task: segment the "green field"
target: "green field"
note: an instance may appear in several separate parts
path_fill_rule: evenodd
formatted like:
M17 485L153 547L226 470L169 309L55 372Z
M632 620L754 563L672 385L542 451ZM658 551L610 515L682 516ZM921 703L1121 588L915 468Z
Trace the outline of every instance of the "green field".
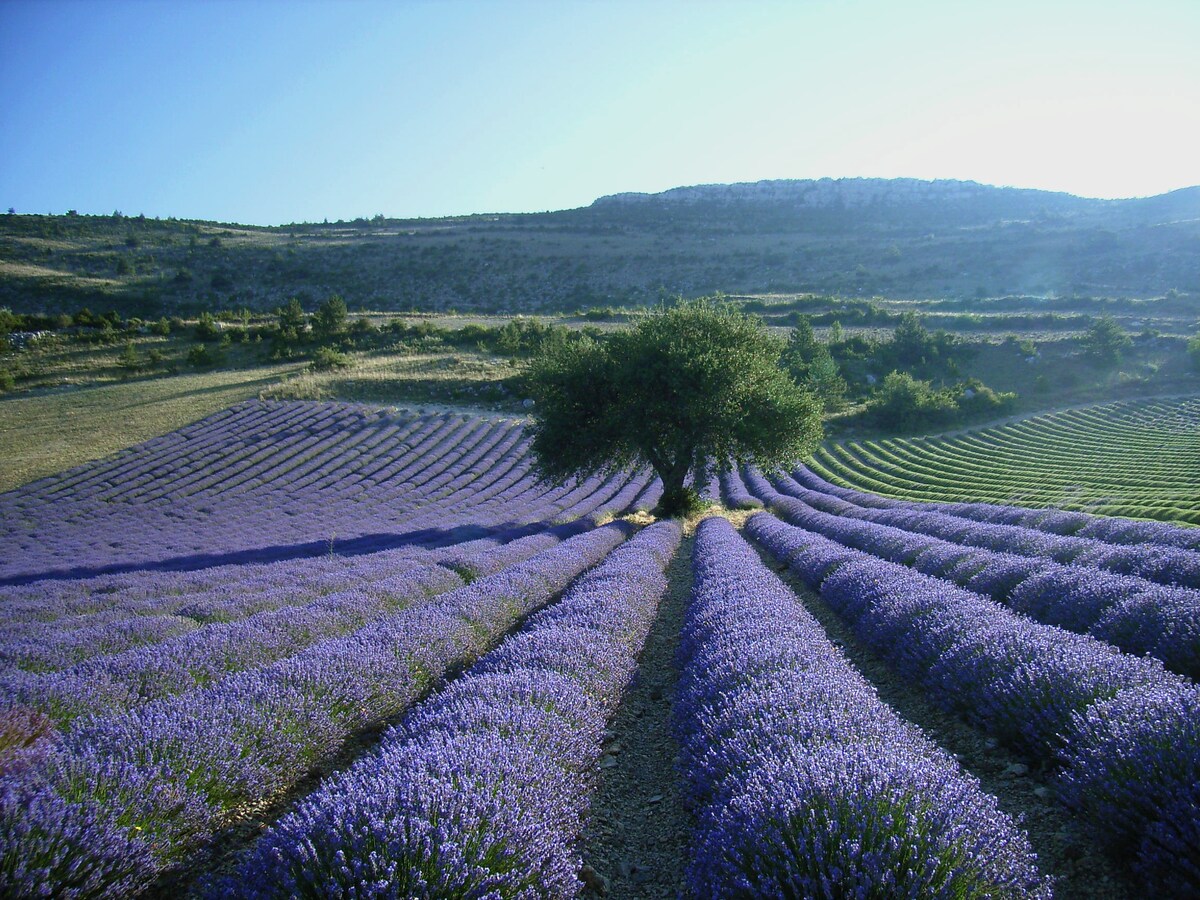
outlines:
M240 401L259 396L260 391L279 382L280 378L303 367L298 363L249 369L227 370L35 392L0 398L0 491L11 489L31 480L104 456L170 431Z
M836 483L908 500L973 501L1080 510L1100 514L1175 521L1200 524L1200 397L1148 400L1134 400L1066 410L1030 417L1014 423L938 436L829 443L819 449L811 465L815 472Z

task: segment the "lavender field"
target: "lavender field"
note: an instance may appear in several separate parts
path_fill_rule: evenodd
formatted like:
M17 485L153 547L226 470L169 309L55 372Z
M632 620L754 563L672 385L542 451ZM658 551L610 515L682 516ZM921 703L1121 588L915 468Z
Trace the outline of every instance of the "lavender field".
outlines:
M652 521L661 485L645 471L552 486L536 480L524 427L512 420L412 414L341 403L249 401L119 454L0 496L0 895L18 897L698 897L1190 897L1200 889L1200 529L1041 510L889 499L833 485L804 467L784 477L733 467L702 488L714 506L699 522ZM649 764L648 733L664 761Z

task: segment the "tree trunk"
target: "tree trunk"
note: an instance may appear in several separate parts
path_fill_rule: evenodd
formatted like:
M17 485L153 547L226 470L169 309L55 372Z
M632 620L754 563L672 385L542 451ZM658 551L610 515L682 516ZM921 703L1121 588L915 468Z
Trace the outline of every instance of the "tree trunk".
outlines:
M664 518L685 515L693 510L696 504L695 492L686 488L684 483L692 462L692 453L683 453L668 468L656 470L663 483L663 494L654 512L656 516Z

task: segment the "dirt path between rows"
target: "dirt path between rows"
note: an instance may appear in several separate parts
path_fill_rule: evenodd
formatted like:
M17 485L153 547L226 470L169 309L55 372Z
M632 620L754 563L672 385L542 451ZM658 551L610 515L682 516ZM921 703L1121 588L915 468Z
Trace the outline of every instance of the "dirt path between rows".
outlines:
M600 778L581 846L586 879L591 885L585 896L672 900L681 894L692 825L691 816L683 807L681 785L674 765L678 751L670 729L671 704L677 679L675 660L685 608L692 584L691 559L694 536L687 534L666 572L669 586L647 640L637 675L609 729L611 738L601 762Z

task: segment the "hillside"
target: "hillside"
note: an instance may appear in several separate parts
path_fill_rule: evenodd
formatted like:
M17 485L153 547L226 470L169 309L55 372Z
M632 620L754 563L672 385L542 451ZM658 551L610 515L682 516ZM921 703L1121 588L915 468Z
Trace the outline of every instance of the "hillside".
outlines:
M638 305L673 294L803 292L899 298L1034 295L1157 296L1171 290L1200 297L1200 186L1132 200L1093 200L1065 194L952 181L824 179L681 187L658 194L615 194L573 211L406 220L384 218L266 227L132 216L0 216L0 303L20 312L73 310L84 304L143 316L216 307L271 308L293 295L312 305L336 291L354 308L534 312L607 305Z

